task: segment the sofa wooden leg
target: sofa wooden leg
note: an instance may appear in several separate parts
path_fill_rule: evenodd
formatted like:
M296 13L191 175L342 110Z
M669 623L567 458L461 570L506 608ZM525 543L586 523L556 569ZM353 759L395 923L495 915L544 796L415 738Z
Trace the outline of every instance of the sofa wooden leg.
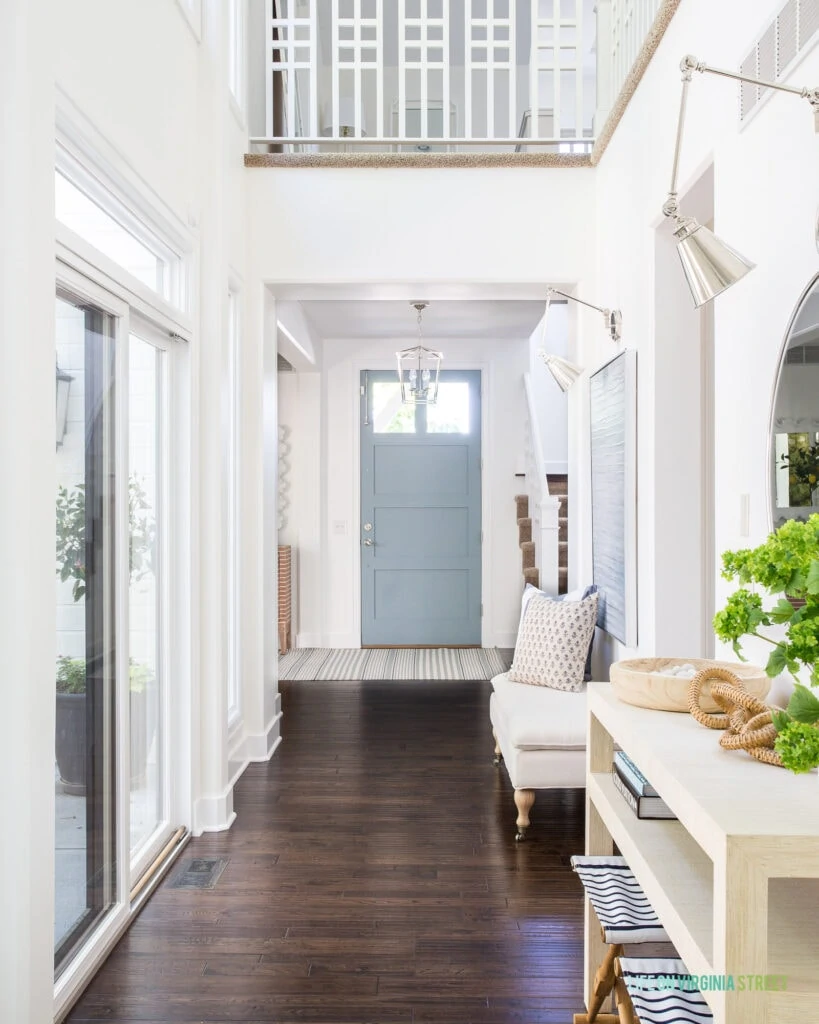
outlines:
M534 790L528 789L515 789L514 794L515 804L518 812L516 841L521 842L525 840L526 831L530 824L529 813L534 802L535 796Z
M493 763L496 768L502 763L503 757L499 744L496 731L493 728L492 733L495 742Z

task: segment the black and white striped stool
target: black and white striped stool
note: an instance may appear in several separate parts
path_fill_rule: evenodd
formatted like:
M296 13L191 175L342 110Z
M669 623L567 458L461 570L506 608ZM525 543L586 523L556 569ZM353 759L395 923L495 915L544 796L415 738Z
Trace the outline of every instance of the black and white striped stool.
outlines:
M630 997L633 1008L639 1018L640 1024L705 1024L713 1020L713 1015L699 990L695 987L683 961L676 959L620 957L618 972Z
M630 1002L625 984L616 974L616 960L622 956L624 944L667 943L669 939L661 923L623 857L607 856L573 856L570 863L579 876L600 923L604 942L609 946L604 959L595 975L587 1014L574 1014L574 1024L614 1024L634 1019L629 1012ZM618 1016L599 1013L604 1001L614 991L618 1005Z

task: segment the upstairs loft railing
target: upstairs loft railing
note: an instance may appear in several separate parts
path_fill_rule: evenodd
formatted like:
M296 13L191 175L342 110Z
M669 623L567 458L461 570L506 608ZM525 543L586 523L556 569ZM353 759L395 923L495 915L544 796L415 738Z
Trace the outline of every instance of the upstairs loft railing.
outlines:
M257 24L250 35L264 44L265 123L254 125L253 148L277 152L363 151L368 152L542 151L588 155L656 22L680 0L264 0L264 24Z
M265 30L266 111L265 135L251 139L254 144L295 152L353 149L374 151L521 150L534 146L560 152L589 152L596 104L593 0L266 0L267 18Z

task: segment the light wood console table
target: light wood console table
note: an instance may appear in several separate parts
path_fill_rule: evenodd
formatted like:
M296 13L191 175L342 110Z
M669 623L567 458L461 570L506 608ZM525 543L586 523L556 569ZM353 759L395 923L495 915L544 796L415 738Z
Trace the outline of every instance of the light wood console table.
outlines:
M636 708L618 701L609 684L593 683L588 687L587 801L586 854L611 854L614 843L629 864L691 974L733 978L735 990L702 989L718 1024L804 1024L819 1020L819 780L815 771L803 776L757 762L741 752L729 752L719 747L719 733L702 727L687 715ZM678 821L638 819L611 782L612 756L616 744L628 753L678 817ZM593 913L586 900L585 992L605 951Z

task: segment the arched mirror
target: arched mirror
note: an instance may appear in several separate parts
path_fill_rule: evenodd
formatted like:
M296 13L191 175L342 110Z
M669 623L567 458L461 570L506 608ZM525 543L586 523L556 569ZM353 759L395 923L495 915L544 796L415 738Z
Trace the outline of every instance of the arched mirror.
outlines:
M792 318L781 356L771 418L770 456L772 521L775 529L787 519L806 519L812 512L819 512L819 274L806 290Z

